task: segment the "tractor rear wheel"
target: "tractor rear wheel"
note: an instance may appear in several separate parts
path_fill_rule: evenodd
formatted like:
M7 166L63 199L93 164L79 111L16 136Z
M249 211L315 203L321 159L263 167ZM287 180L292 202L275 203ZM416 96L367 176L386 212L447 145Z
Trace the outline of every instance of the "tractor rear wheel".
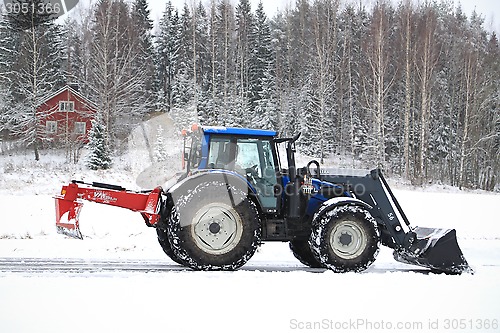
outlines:
M290 241L289 246L294 256L303 264L310 267L315 268L323 268L323 266L315 257L311 250L307 239L298 238Z
M317 260L326 267L336 272L362 271L368 268L374 261L379 251L380 243L380 234L378 228L374 219L365 208L358 206L346 206L348 205L323 209L313 218L313 228L309 242L312 251Z
M174 253L170 245L169 241L167 237L167 232L161 229L157 229L156 228L158 241L162 248L165 254L173 261L181 265L185 265L184 262L179 259Z
M234 186L228 185L221 182L216 181L202 183L194 187L194 189L177 200L170 216L167 234L174 254L183 264L196 270L234 270L245 264L254 254L261 241L261 224L257 206L248 196L246 192Z

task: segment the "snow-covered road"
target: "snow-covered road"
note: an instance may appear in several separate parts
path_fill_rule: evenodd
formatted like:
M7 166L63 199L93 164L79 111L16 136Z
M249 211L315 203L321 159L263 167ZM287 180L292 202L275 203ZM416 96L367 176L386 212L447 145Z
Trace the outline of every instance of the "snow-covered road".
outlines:
M498 332L500 290L497 285L500 274L500 240L460 240L462 250L476 271L475 275L450 276L442 274L437 275L421 269L395 262L388 249L383 249L374 265L363 273L338 274L319 269L310 269L297 262L283 243L265 244L248 264L234 272L195 272L176 265L167 258L136 259L138 253L115 253L105 257L31 258L13 257L0 259L0 329L4 332L141 332L151 331L172 332L322 332L341 331L362 332L390 331L407 332ZM3 240L20 250L24 245L37 240ZM450 329L462 323L465 329Z
M40 277L57 274L69 276L85 276L92 277L112 273L128 274L141 273L161 273L165 274L178 272L194 274L198 273L175 263L166 257L150 259L141 259L122 254L115 257L111 256L107 258L95 258L63 257L59 258L39 257L0 257L0 277L16 274L20 276L35 276ZM304 266L294 259L287 247L287 243L269 243L262 246L258 253L244 266L239 270L250 272L298 272L325 273L326 269L317 269ZM480 271L494 269L500 270L500 244L500 240L481 241L473 240L462 240L461 245L466 257L475 269ZM377 259L376 263L366 271L358 274L388 273L393 272L410 272L434 275L427 269L416 266L402 264L393 260L389 249L383 248ZM31 242L27 240L21 241L11 241L11 253L18 251L24 246ZM8 246L3 249L9 251Z

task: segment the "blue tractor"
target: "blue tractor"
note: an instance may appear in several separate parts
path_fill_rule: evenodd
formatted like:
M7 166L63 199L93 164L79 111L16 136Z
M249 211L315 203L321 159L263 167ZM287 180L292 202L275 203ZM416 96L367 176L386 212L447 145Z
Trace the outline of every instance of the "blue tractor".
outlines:
M75 181L65 187L56 199L57 225L60 231L69 231L81 238L78 223L78 214L81 206L79 198L127 208L141 212L148 226L156 228L159 242L166 254L177 263L198 270L234 270L245 264L254 254L263 241L288 242L295 257L307 266L332 270L336 272L362 271L368 268L375 260L381 244L393 248L395 259L401 262L426 267L433 271L454 274L472 272L457 243L456 230L412 227L380 170L358 174L343 172L323 173L318 162L313 160L304 167L298 168L295 161L295 144L301 133L291 138L279 138L275 131L224 127L202 127L194 126L190 132L184 132L184 170L172 187L143 192L132 192L118 186L99 183L86 184ZM280 159L280 152L287 157Z
M324 267L336 272L363 271L374 262L381 244L394 249L394 258L399 261L427 267L436 272L457 273L471 271L457 243L455 230L411 227L404 213L380 170L374 170L363 175L322 174L319 163L313 160L304 167L297 169L295 159L295 142L300 138L300 133L292 138L278 138L275 131L222 127L197 127L186 137L185 148L186 171L176 184L167 190L163 208L162 220L157 227L158 239L164 250L171 258L179 263L197 270L233 270L245 264L252 256L262 241L288 242L296 258L309 267ZM286 153L286 161L280 160L280 151Z

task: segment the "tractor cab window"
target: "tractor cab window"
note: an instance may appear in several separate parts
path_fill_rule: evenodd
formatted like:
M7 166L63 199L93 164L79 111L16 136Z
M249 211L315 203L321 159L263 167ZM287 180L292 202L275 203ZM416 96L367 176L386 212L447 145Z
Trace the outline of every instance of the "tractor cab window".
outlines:
M234 166L234 143L231 143L230 138L221 138L213 137L210 142L208 161L208 167L214 169L219 169L232 170Z
M235 171L246 176L249 181L255 188L258 196L262 204L263 208L272 209L276 209L277 200L274 194L274 187L277 183L276 170L272 150L272 144L269 140L246 138L237 140L235 164Z

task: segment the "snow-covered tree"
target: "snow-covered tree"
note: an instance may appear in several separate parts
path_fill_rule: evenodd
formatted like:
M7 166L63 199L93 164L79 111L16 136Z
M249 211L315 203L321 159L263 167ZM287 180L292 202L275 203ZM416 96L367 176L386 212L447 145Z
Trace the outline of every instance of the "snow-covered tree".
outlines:
M2 131L4 125L6 125L9 117L9 111L12 106L13 100L11 93L12 81L12 71L16 60L15 57L16 46L19 40L19 32L14 29L10 21L0 15L0 42L1 40L0 49L0 131Z
M212 87L211 79L213 62L211 57L210 46L209 18L205 8L200 0L194 11L193 21L194 29L194 36L193 43L194 47L193 52L193 65L194 71L193 75L195 80L196 86L195 102L199 119L201 123L205 124L210 122L212 110L212 104L208 97Z
M249 65L249 97L250 109L254 110L262 97L265 83L269 85L273 75L273 52L272 48L270 27L261 1L258 5L255 15L255 22L253 26L252 37L252 47L253 51L250 56ZM256 119L262 118L260 114L256 111ZM260 108L262 111L262 105L266 102L261 102Z
M174 81L172 85L172 92L173 106L182 108L196 105L195 104L196 89L195 76L195 64L193 60L195 52L194 37L193 15L187 3L185 3L180 18L180 24L179 47L177 60L177 64L175 71Z
M112 164L111 154L108 142L107 133L104 122L99 114L96 118L91 121L91 128L88 135L89 137L89 141L87 145L89 152L86 162L87 167L92 170L109 169Z
M133 27L131 28L134 33L133 38L138 40L135 43L135 60L132 69L134 75L138 75L142 82L136 88L140 89L141 101L149 111L152 111L157 93L154 74L154 58L155 54L153 44L153 38L152 33L153 23L150 17L150 11L146 0L135 0L132 6L131 15Z
M92 28L93 37L91 47L91 59L90 68L91 76L89 84L92 90L98 108L103 114L103 120L111 144L115 139L125 137L134 126L142 120L144 116L152 110L152 105L144 93L147 85L148 77L147 71L136 67L137 63L144 54L140 47L141 39L136 32L128 5L122 0L100 0L95 7L95 21Z
M256 115L253 121L253 125L258 128L275 130L279 130L279 123L280 117L275 85L274 78L269 71L263 73L264 77L260 80L261 84L261 90L259 91L258 98L255 104L254 114Z
M177 62L179 55L179 38L180 30L178 13L170 1L166 5L165 10L159 24L159 30L156 36L156 52L155 63L156 75L157 109L169 111L173 105L173 97L172 90L174 78L177 68Z
M167 142L165 142L164 131L163 127L160 125L158 126L154 145L154 150L153 154L155 162L162 162L166 161L168 157L167 148Z
M25 146L33 147L35 160L39 160L39 149L41 144L46 138L45 127L41 125L43 118L48 117L50 113L41 114L36 111L51 93L62 87L64 83L61 67L62 62L61 29L53 20L33 26L26 30L20 31L21 27L13 25L20 35L20 42L11 55L17 59L11 73L11 93L14 99L13 104L14 112L9 112L7 122L10 133L21 140Z
M254 42L254 16L251 11L250 0L240 0L236 8L236 36L237 40L236 47L236 73L238 77L237 81L238 97L240 104L238 107L242 110L242 116L241 121L242 125L247 126L251 121L253 108L250 98L252 94L251 89L251 66L250 62L252 57Z

